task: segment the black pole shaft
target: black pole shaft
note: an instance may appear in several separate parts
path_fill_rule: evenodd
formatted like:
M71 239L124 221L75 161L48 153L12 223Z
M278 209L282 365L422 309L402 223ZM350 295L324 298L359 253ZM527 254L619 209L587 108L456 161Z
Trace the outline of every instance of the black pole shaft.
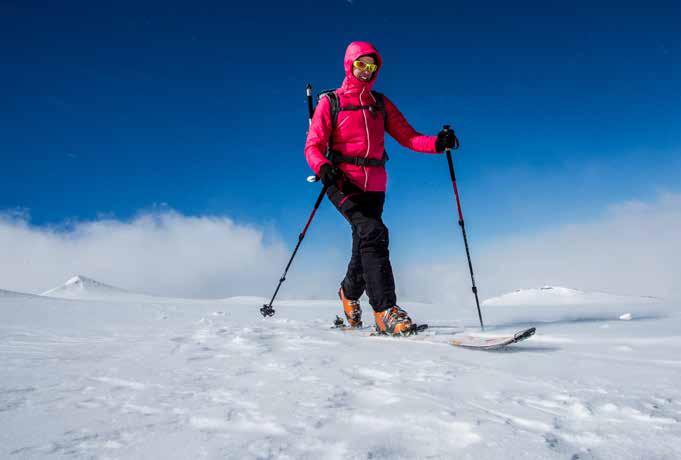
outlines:
M452 157L451 153L451 149L447 148L446 151L450 174L456 199L459 218L458 223L461 229L464 241L470 274L472 282L472 292L474 293L481 329L484 330L484 326L478 295L470 253L465 226L465 223L462 211L460 198L457 185ZM449 126L445 124L444 129L449 131Z
M282 276L279 281L279 282L269 303L264 305L260 310L264 317L275 315L275 311L272 306L282 284L286 279L287 273L300 246L315 215L326 192L328 187L324 185L316 201L313 209L303 230L299 235L297 244L290 258Z

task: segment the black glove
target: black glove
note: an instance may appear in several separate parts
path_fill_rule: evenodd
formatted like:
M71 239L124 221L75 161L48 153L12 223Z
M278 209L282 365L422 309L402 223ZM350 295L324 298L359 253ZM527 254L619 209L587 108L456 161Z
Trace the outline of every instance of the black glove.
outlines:
M436 149L438 152L442 152L446 149L455 149L459 147L459 142L453 130L449 129L445 130L439 132L436 142Z
M319 172L319 176L321 180L325 186L330 186L335 184L343 176L339 169L335 167L328 163L324 163L320 168Z

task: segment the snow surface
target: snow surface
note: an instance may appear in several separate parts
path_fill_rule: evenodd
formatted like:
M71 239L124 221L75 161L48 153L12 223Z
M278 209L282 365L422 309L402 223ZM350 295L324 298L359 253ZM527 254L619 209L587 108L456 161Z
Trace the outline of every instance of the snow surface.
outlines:
M652 297L639 297L615 295L606 293L594 292L585 292L564 287L555 286L545 286L540 288L524 289L520 289L513 292L485 300L482 304L486 306L554 306L596 304L600 305L605 304L619 304L628 302L641 303L652 303L660 301Z
M8 297L6 298L13 297L36 297L35 295L26 293L23 293L12 291L0 289L0 297Z
M505 351L483 352L461 349L446 344L454 333L475 332L476 314L473 306L404 304L415 320L432 324L430 332L412 339L369 337L365 333L336 331L329 328L339 309L337 300L276 302L277 316L263 320L258 311L264 298L237 298L208 301L159 299L127 292L84 282L84 290L72 289L68 298L0 295L0 458L194 458L389 459L398 458L681 459L681 318L677 304L632 302L542 307L489 306L482 308L488 327L484 335L505 333L534 324L538 335ZM626 312L632 320L618 320Z

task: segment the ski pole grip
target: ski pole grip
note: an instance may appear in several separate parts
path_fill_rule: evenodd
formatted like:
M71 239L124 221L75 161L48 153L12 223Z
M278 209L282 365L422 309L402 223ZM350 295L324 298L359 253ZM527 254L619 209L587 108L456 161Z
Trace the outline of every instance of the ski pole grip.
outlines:
M308 111L308 119L309 125L311 125L314 112L312 93L313 95L313 89L311 84L306 85L306 96Z
M460 144L458 138L457 139L455 132L454 134L454 140L455 140L454 145L452 148L448 148L444 149L447 151L456 150L460 147ZM444 126L443 124L443 129L445 132L454 131L451 129L451 125L446 124Z
M312 97L313 93L313 89L312 85L308 83L306 87L306 95L308 110L308 121L309 125L311 125L314 112L313 101ZM306 178L308 183L314 183L319 181L321 179L315 175L311 175Z

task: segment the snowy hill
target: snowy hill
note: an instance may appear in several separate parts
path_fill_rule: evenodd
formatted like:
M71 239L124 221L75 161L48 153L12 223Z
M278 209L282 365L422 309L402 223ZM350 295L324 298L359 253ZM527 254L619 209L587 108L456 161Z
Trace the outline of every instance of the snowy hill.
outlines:
M522 323L521 308L485 308L486 335L504 333L532 324L539 326L536 336L503 352L479 352L452 347L447 341L460 332L477 333L475 312L470 306L411 304L409 312L416 321L432 324L429 333L412 338L369 337L367 332L343 332L329 328L340 308L337 300L276 302L277 316L263 320L258 311L264 299L247 297L210 301L172 300L145 302L110 296L103 300L29 296L0 298L0 458L206 458L397 459L401 458L466 459L607 459L681 458L681 310L678 304L656 304L654 315L648 305L634 311L629 303L611 305L611 312L590 304L591 320L585 321L579 308L554 306L541 323ZM118 289L80 278L63 289L77 292L120 293ZM616 311L633 311L631 321L617 320ZM365 307L364 321L371 323L371 312ZM534 307L534 319L544 312Z
M130 292L123 289L117 288L83 276L78 275L71 278L62 285L41 294L42 296L75 299L98 299L102 300L113 299L153 298L152 296Z
M610 294L594 292L585 292L564 287L545 286L541 288L529 289L520 289L501 296L488 299L481 303L485 306L551 306L582 305L597 304L601 305L631 303L651 303L658 300L650 297L644 297L622 296Z
M35 295L31 294L12 291L0 289L0 297L11 298L21 298L32 297L36 297Z

